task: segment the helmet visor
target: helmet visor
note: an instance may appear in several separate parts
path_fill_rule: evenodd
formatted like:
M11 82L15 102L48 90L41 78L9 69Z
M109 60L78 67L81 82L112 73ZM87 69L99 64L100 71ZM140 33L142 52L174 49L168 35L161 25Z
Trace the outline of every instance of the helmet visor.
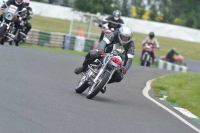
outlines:
M120 18L120 15L117 11L114 15L114 19L117 20Z
M122 41L126 42L130 40L130 38L122 35L120 35Z

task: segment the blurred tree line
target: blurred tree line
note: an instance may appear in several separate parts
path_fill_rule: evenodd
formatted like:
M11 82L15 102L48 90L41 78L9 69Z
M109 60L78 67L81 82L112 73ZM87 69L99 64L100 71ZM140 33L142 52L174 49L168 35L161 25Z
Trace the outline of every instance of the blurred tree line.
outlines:
M120 9L122 13L122 16L124 16L147 20L160 22L172 24L189 27L192 28L200 29L200 0L75 0L74 7L77 10L94 13L100 12L102 14L112 14L112 11L116 9Z
M155 21L172 24L189 27L192 28L200 29L200 0L32 0L35 1L48 3L71 7L78 11L89 12L94 14L98 13L111 15L114 10L118 9L122 12L122 16L124 16L141 19L146 20Z
M132 0L133 6L132 4L131 11L131 17L147 20L155 21L172 24L189 27L192 28L200 29L200 0L154 0L146 0L145 2L140 0Z

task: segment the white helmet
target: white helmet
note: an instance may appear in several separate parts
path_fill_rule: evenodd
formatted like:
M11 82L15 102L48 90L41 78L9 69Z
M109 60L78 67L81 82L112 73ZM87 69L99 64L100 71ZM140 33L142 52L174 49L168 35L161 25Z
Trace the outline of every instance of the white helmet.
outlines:
M118 35L119 40L121 45L125 45L130 42L133 35L133 31L132 30L129 26L125 25L124 25L120 27Z
M118 10L114 10L113 12L113 16L115 20L119 20L120 16L121 16L121 12Z
M15 0L15 2L17 5L21 5L23 2L23 0Z

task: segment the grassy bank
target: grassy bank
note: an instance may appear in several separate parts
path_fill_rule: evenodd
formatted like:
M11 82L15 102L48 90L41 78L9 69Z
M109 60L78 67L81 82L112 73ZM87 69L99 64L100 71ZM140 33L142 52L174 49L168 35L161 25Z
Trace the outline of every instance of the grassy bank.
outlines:
M197 116L200 117L200 83L199 85L200 78L200 74L192 73L181 73L179 74L174 74L168 75L163 78L159 78L155 81L152 83L152 87L157 94L160 95L160 90L164 90L167 91L167 100L171 102L175 103L184 108L190 111Z
M196 43L174 39L156 36L159 42L161 47L160 49L155 51L156 55L165 55L172 47L176 47L177 50L179 54L183 55L186 59L200 60L200 54L199 56L200 50L200 43ZM33 29L37 29L45 31L54 32L69 33L70 21L66 20L52 18L37 16L39 15L35 15L33 19L30 20L30 21L32 25ZM141 53L142 48L141 45L141 41L148 35L146 34L142 34L134 32L133 41L134 39L136 50L135 48L136 53ZM88 24L75 21L74 23L73 30L77 30L77 27L80 26L85 30L83 31L87 31L87 26ZM101 30L96 26L94 24L91 29L92 32L100 35ZM73 33L74 36L77 33Z

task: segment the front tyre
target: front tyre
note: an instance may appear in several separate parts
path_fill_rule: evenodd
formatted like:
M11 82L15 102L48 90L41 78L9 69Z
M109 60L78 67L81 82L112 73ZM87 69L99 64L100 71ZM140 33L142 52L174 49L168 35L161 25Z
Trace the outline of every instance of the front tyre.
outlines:
M146 66L147 64L147 54L143 54L142 57L141 62L141 66Z
M107 82L108 81L110 77L110 73L109 72L105 72L104 76L102 78L99 82L94 85L92 85L88 91L87 96L88 99L91 99L97 95L101 90Z
M80 94L85 91L88 87L89 86L86 80L85 81L85 76L83 76L78 83L75 89L76 93L79 93Z

